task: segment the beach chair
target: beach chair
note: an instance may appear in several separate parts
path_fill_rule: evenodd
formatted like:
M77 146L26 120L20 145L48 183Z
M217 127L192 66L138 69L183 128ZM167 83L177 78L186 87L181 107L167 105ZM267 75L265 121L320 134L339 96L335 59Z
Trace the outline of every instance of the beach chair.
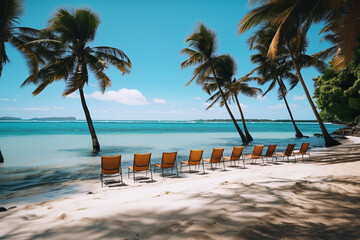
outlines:
M157 168L161 169L163 178L164 178L164 169L171 169L171 175L175 167L177 175L178 176L177 162L176 160L177 152L163 152L162 157L161 163L159 164L155 164L154 167L154 173Z
M261 154L264 147L264 145L255 145L253 150L252 154L244 155L244 158L252 159L253 160L253 164L255 164L257 159L262 158L263 164L264 164L263 156Z
M289 159L292 154L293 156L293 150L296 144L288 144L287 148L286 148L285 152L281 153L283 152L279 153L281 152L277 153L275 153L276 159L277 162L277 158L278 156L283 157L283 162L286 156L288 160L289 163ZM296 163L296 159L295 157L295 161Z
M200 166L201 162L203 167L203 171L205 174L204 162L200 160L202 160L203 151L205 150L201 149L203 150L190 150L189 158L188 161L181 161L180 172L182 172L182 165L184 164L189 166L189 172L190 174L191 172L191 168L190 166L198 166L200 169Z
M293 151L294 158L297 155L301 155L302 157L303 162L304 160L304 155L308 155L310 160L310 152L308 152L308 150L310 143L302 143L301 147L300 147L299 151Z
M114 178L118 176L120 176L120 182L123 183L122 173L121 162L121 155L116 155L118 156L102 156L101 159L101 171L100 175L101 185L103 188L104 184L117 182L113 180L112 181L108 181L104 178Z
M211 164L211 169L213 169L213 163L216 164L221 164L219 163L223 162L223 166L225 171L225 164L222 157L223 157L224 148L213 148L213 150L210 158L208 159L203 159L203 161L204 161Z
M146 176L147 178L147 173L150 169L151 179L152 181L153 179L151 168L151 153L148 153L144 154L134 154L133 166L129 166L128 169L128 179L130 176L130 172L134 173L133 174L134 183L136 180L135 173L137 172L141 172L145 171L146 172Z
M243 164L245 169L245 163L244 158L242 154L244 147L242 146L238 146L240 147L233 147L232 153L231 156L224 156L223 159L225 160L229 160L231 165L233 161L235 165L236 167L235 161L241 162L240 161L242 157Z
M271 159L273 162L274 153L277 145L269 145L265 154L266 155L263 155L264 158L265 156L268 163L268 158L272 158Z

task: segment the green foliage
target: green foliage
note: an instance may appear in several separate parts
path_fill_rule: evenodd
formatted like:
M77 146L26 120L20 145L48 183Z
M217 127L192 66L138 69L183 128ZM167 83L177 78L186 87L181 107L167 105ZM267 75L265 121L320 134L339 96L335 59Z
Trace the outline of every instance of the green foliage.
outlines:
M325 71L323 75L313 79L315 82L315 91L314 95L318 108L321 109L321 116L328 121L332 121L353 122L356 117L360 115L360 49L357 49L349 66L341 71L334 71L333 61L330 62L329 68Z

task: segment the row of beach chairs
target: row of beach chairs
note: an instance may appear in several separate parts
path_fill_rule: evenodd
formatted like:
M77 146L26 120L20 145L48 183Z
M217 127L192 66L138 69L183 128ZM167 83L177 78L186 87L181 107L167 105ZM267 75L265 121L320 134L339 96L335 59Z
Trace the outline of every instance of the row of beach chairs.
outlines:
M243 162L243 166L245 169L245 160L248 159L252 160L252 164L256 164L257 159L261 159L264 165L264 157L268 163L270 159L277 162L279 157L289 162L292 155L296 163L296 155L301 156L303 161L305 155L311 156L308 150L310 143L303 143L298 151L293 150L296 144L289 144L284 152L275 152L277 145L269 145L265 154L262 154L265 145L255 145L252 154L243 155L244 146L236 146L233 148L231 156L223 156L224 148L214 148L209 159L203 159L203 150L190 150L188 161L180 161L180 173L184 165L189 167L189 173L192 173L191 167L198 167L202 166L203 171L205 174L205 168L204 164L205 162L211 165L212 170L214 165L216 166L222 163L225 171L225 161L229 161L231 166L237 167L236 161L239 165L241 160ZM123 183L121 160L121 155L115 156L101 156L101 172L100 176L101 184L102 188L105 183L111 183L114 181L109 181L105 179L120 176L120 182ZM153 182L153 176L151 166L151 153L146 153L144 154L134 154L133 165L128 167L128 177L129 179L132 172L134 183L136 180L136 172L145 172L146 178L149 171ZM175 169L177 177L179 174L176 158L177 156L177 152L163 152L161 163L155 164L153 166L153 172L160 169L163 177L165 176L164 171L167 170L171 170L171 175Z

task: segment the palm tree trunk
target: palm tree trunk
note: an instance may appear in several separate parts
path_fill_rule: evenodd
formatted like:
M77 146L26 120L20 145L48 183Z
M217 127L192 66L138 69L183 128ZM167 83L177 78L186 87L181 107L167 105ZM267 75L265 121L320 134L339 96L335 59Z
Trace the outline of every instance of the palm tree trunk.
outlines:
M286 98L282 85L279 79L277 77L276 81L277 80L280 90L286 106L292 122L296 133L296 138L300 138L304 137L303 135L297 127L297 126L294 120L292 113L290 109L287 101Z
M93 152L96 153L100 152L100 147L95 130L94 126L93 125L89 110L88 109L85 99L84 95L83 90L82 88L79 88L79 91L82 105L86 118L89 129L91 135L93 147Z
M237 96L235 95L234 97L238 107L241 117L244 129L244 131L246 136L249 141L253 141L253 139L248 130L246 124L242 109L241 108L239 101Z
M0 163L4 163L4 159L0 148Z
M235 118L234 117L230 109L224 96L224 94L218 82L215 71L213 66L211 66L214 77L216 83L222 98L225 106L239 134L241 138L244 145L247 145L249 142L247 138L242 131L238 125Z
M321 118L318 113L309 93L301 74L300 70L296 62L290 47L289 42L286 42L287 47L293 63L296 70L298 76L303 88L309 103L318 122L322 132L325 142L325 146L328 147L339 145L341 144L333 138L331 137L326 128Z

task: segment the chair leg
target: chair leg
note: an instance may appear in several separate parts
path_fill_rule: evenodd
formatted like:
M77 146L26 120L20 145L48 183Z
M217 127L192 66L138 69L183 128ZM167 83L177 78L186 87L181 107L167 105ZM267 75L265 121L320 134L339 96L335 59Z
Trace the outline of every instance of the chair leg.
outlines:
M177 163L175 165L177 174L177 178L179 175L177 165Z
M133 171L133 178L135 184L135 171Z
M100 178L101 182L101 186L103 189L103 178L101 173Z
M204 162L205 161L202 161L203 169L204 174L205 173ZM200 166L199 165L199 167L200 167Z
M163 178L164 180L164 169L162 168L161 167Z
M152 172L150 167L150 171L151 179L153 182L153 177Z

